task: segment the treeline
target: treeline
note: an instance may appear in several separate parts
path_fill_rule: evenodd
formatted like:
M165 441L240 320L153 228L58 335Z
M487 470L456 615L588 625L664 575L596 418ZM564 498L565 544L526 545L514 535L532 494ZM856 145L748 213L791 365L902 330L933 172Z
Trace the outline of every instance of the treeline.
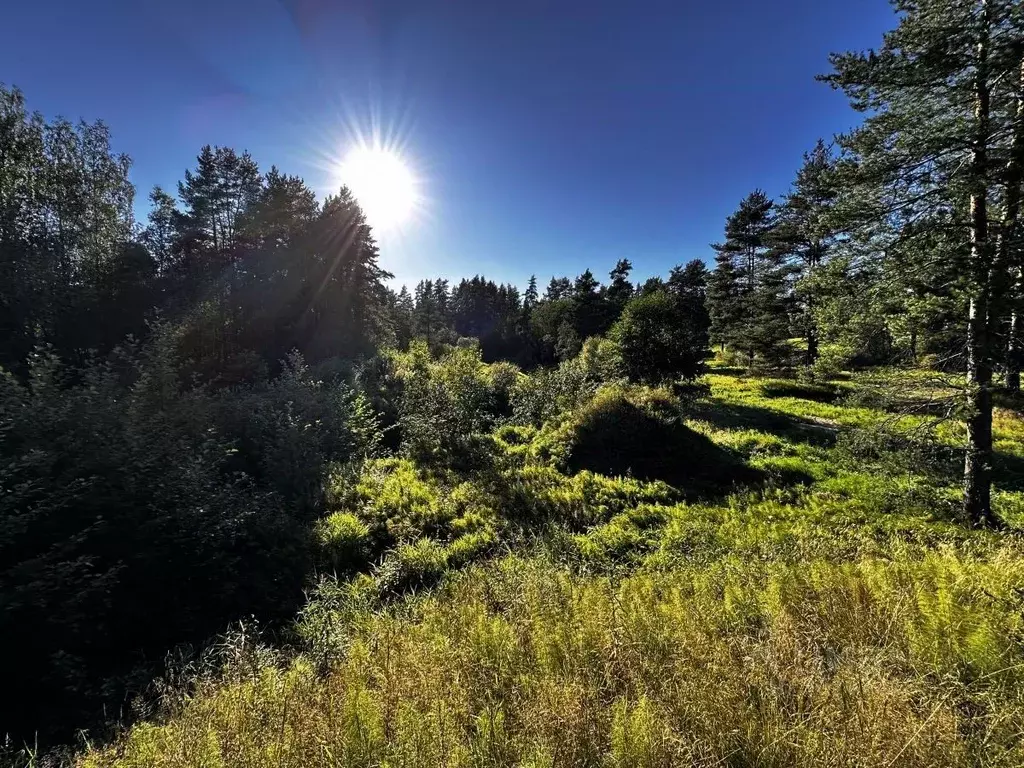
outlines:
M965 319L957 283L961 279L955 259L942 257L936 231L919 232L906 229L889 233L893 240L882 239L874 227L864 232L851 217L855 160L841 147L820 141L806 156L790 191L777 201L758 188L744 198L726 223L724 241L714 245L715 265L707 280L712 343L747 368L792 369L812 378L829 376L853 366L917 364L948 371L965 370ZM1019 389L1019 370L1007 324L999 333L1003 351L995 362L1005 371L1008 388Z
M240 616L286 617L299 605L310 566L307 530L322 508L324 478L332 467L371 453L380 437L375 414L351 384L352 362L372 355L390 332L388 294L373 237L357 204L345 188L320 202L302 180L272 169L263 174L249 154L205 146L178 186L177 197L155 188L148 222L135 222L128 159L112 152L105 125L51 121L28 111L20 91L0 88L0 541L0 676L8 693L0 706L0 730L19 741L46 743L124 716L169 652L181 643L202 644Z
M832 55L832 72L819 78L846 95L865 120L831 147L821 143L807 155L790 192L778 202L755 190L729 219L708 286L712 341L738 354L749 365L779 365L799 353L808 372L830 372L851 364L917 362L966 375L965 396L954 413L966 423L963 511L975 524L994 525L991 504L993 394L1000 386L1014 394L1020 387L1024 251L1020 219L1024 156L1024 8L1014 0L895 2L899 25L885 35L879 50ZM795 335L803 340L798 348L786 340Z
M130 335L141 340L149 334L151 320L160 317L184 324L181 351L196 371L210 377L254 375L257 361L274 367L294 349L311 362L369 353L385 335L387 300L376 244L351 194L344 189L320 202L302 180L272 168L264 175L249 154L206 146L178 186L178 201L159 187L151 192L149 221L141 225L133 220L134 189L128 178L129 159L111 152L108 129L101 124L46 123L40 115L27 113L21 92L0 89L0 140L4 149L0 167L0 248L4 249L0 282L0 363L9 370L22 373L31 350L47 344L65 360L81 362L86 350L104 354Z
M485 362L507 360L526 368L553 364L576 356L587 338L606 335L622 315L629 301L656 293L666 293L684 308L701 332L707 333L703 307L707 283L707 268L698 259L672 268L666 280L655 276L638 285L628 280L633 268L629 259L620 259L609 274L609 282L601 284L589 268L576 278L552 277L543 293L539 292L536 275L531 277L524 292L510 284L498 284L479 275L451 286L447 279L420 280L411 294L405 286L391 296L391 315L396 345L404 350L417 337L436 347L466 337L478 339Z

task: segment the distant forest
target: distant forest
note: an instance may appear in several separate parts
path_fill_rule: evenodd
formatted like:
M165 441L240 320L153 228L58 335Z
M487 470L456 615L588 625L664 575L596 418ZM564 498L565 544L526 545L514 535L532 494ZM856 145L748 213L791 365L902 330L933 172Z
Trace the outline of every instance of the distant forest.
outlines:
M434 409L446 386L416 390L395 367L394 350L435 358L454 348L472 348L484 363L504 361L524 370L544 370L588 354L633 382L694 388L713 353L722 365L819 381L857 367L913 365L963 375L965 384L949 414L966 422L963 515L972 525L991 526L992 402L996 390L1020 390L1024 249L1020 218L1024 160L1024 23L1020 3L994 0L988 3L941 3L941 15L910 13L874 53L834 55L826 83L846 93L865 119L858 129L810 148L785 195L753 190L724 224L723 238L706 253L687 254L667 274L634 282L630 253L598 274L532 277L525 286L496 283L482 275L394 287L358 203L346 188L320 201L303 181L231 148L204 146L173 192L154 188L146 222L136 221L130 159L114 152L106 125L47 119L30 111L20 90L0 87L0 501L0 678L6 686L1 725L18 739L66 738L73 727L88 723L124 715L170 648L203 643L233 618L254 613L268 621L294 614L309 567L308 529L324 510L324 478L330 468L383 452L410 450L437 435L475 427Z

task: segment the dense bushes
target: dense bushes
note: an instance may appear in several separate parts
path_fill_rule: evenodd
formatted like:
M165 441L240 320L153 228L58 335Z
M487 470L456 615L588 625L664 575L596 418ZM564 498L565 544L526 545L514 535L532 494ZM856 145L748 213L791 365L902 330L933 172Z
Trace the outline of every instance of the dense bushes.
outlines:
M425 342L414 342L407 353L393 353L391 357L396 377L401 385L397 394L403 450L420 461L444 465L471 466L480 460L479 437L509 413L512 393L519 375L515 367L505 363L488 366L482 362L479 347L474 344L446 348L435 360Z
M32 357L27 383L4 373L0 385L0 634L4 639L1 676L10 695L4 697L3 726L14 734L28 736L42 726L44 739L71 725L86 726L106 707L108 716L118 717L125 705L124 692L140 683L177 642L202 642L238 617L255 611L265 616L284 615L297 606L308 565L306 527L320 505L319 478L328 463L352 457L373 443L373 421L361 417L354 397L341 386L327 387L309 379L299 359L290 362L279 379L224 393L183 387L169 341L159 340L145 349L123 349L111 358L71 371L44 350Z
M563 361L555 368L541 369L519 379L511 391L511 401L514 421L523 424L541 425L583 405L592 397L602 383L619 380L622 375L619 348L612 340L592 336L584 342L578 356Z

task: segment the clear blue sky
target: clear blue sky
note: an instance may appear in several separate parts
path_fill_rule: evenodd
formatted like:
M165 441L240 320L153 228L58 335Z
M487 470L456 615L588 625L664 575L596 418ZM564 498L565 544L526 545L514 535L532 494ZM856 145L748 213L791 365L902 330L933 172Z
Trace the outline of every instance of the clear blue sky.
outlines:
M676 262L709 256L708 243L720 238L724 218L748 191L759 186L776 196L786 190L804 150L857 122L843 98L812 79L826 70L829 51L876 46L895 19L886 0L663 0L20 0L12 0L4 7L0 80L23 88L32 107L50 115L104 119L112 128L116 149L130 154L141 199L156 182L172 190L204 142L249 149L265 170L274 163L325 192L332 181L324 163L352 138L346 125L376 121L400 140L424 181L430 215L402 239L382 242L383 264L406 282L433 275L455 277L477 273L522 284L534 272L544 284L552 274L576 274L589 266L602 277L621 256L633 260L636 278L667 271Z

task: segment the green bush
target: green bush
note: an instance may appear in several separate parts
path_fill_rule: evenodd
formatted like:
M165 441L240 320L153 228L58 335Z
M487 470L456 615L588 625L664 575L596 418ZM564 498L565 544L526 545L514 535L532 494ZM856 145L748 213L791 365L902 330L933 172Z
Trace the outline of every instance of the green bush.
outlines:
M368 526L352 513L336 512L320 520L315 527L316 538L322 563L336 572L349 572L364 566L370 553L370 531Z
M408 353L396 354L396 371L402 382L400 410L403 448L409 455L424 463L461 468L472 467L487 458L479 437L512 412L511 399L517 377L513 366L503 363L490 366L482 362L479 347L475 345L460 346L442 351L438 359L434 359L425 343L413 342Z
M541 369L519 379L511 391L511 402L514 420L518 423L539 426L569 411L577 409L588 401L602 384L617 380L621 375L621 367L617 345L610 340L592 337L584 343L578 356L562 361L555 369Z
M331 463L368 456L376 452L382 438L378 418L364 397L339 382L325 383L312 377L300 355L292 354L286 361L279 377L247 388L237 388L218 392L215 397L216 411L213 418L223 434L231 436L234 442L233 469L259 480L275 490L285 501L309 517L315 517L324 507L323 480Z
M619 319L608 334L617 345L623 371L631 381L657 385L680 379L693 380L704 372L704 362L709 356L707 329L692 313L681 311L675 299L665 291L656 291L634 298L627 303Z
M126 689L144 681L176 643L201 643L241 615L281 616L296 608L309 561L305 522L321 491L298 460L322 467L328 459L344 459L350 440L326 437L324 428L344 430L344 403L308 386L294 370L279 381L236 392L254 414L244 422L222 394L180 386L179 364L165 339L143 349L122 349L109 359L71 371L46 351L33 356L28 382L0 375L0 632L5 644L0 673L9 691L0 720L11 733L27 733L43 725L95 724L105 704L117 713ZM307 427L307 415L314 411L324 414L327 423ZM56 735L44 727L42 739Z
M448 567L448 552L444 546L428 538L422 538L411 544L402 544L390 553L375 573L382 592L386 593L397 594L411 590L433 586L441 579Z

